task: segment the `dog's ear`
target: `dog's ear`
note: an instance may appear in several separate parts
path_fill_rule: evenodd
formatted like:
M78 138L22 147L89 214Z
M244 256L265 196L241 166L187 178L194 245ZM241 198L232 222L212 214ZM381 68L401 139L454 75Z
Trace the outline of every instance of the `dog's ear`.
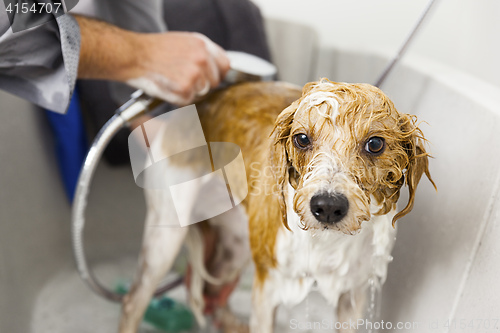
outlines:
M281 210L282 222L286 228L290 230L287 221L285 191L290 177L289 172L291 165L287 151L287 141L289 140L291 128L296 110L297 106L297 102L294 103L282 111L276 120L274 128L271 134L271 160L273 173L276 181L276 186L273 187L273 192L278 198L280 210Z
M393 219L393 227L397 220L406 215L413 209L417 186L424 172L435 189L436 186L430 175L428 164L429 155L426 151L424 146L425 138L424 138L421 130L415 124L415 119L405 114L401 123L401 129L403 134L404 140L403 146L407 156L407 161L406 170L404 174L405 182L408 187L409 193L409 199L406 207L395 215Z

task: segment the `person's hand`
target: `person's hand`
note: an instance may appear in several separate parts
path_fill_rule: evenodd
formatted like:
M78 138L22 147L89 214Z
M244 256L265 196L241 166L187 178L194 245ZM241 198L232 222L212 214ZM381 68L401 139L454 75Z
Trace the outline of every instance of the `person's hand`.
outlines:
M170 32L154 34L137 33L121 29L104 22L81 16L75 16L79 24L81 33L81 46L78 78L103 79L124 82L150 95L178 105L185 105L191 103L197 96L201 96L208 92L210 88L215 88L224 77L229 68L229 61L223 49L201 34L185 32Z
M229 61L223 49L201 34L184 32L168 32L161 34L140 34L137 40L139 47L139 54L138 65L131 74L131 78L125 81L130 85L141 90L150 95L180 105L190 104L198 96L202 96L220 83L229 68Z

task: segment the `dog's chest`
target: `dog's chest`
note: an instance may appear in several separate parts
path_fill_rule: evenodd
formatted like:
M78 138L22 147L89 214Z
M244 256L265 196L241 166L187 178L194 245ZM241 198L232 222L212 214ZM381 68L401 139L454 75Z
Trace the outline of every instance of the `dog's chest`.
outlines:
M278 283L277 287L282 301L291 305L299 304L312 289L317 289L331 304L336 305L341 294L350 290L367 286L369 278L378 278L384 281L386 276L387 266L391 260L390 253L392 249L395 237L395 231L392 227L391 221L393 213L382 216L374 216L371 221L364 222L360 233L356 235L346 235L338 231L324 230L309 230L305 231L297 227L297 221L288 221L293 232L282 229L278 235L276 247L277 268L274 273L274 277ZM299 219L293 212L292 214L288 215L290 219Z

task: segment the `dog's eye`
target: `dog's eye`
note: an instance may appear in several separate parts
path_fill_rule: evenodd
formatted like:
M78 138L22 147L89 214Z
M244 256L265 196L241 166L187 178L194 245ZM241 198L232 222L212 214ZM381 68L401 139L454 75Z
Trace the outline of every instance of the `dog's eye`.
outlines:
M300 149L306 149L311 143L307 135L305 134L298 134L293 137L293 142L295 146L296 147Z
M365 149L367 152L373 155L377 156L383 153L385 149L385 141L383 138L379 137L372 137L366 142Z

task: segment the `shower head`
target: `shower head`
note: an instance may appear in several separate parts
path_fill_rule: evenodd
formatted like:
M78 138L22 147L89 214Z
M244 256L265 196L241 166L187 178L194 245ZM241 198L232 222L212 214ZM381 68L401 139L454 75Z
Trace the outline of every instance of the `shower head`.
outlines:
M277 69L275 65L261 58L247 53L236 51L227 51L226 53L230 61L230 68L223 81L228 84L232 84L249 81L268 81L274 79L277 73Z

